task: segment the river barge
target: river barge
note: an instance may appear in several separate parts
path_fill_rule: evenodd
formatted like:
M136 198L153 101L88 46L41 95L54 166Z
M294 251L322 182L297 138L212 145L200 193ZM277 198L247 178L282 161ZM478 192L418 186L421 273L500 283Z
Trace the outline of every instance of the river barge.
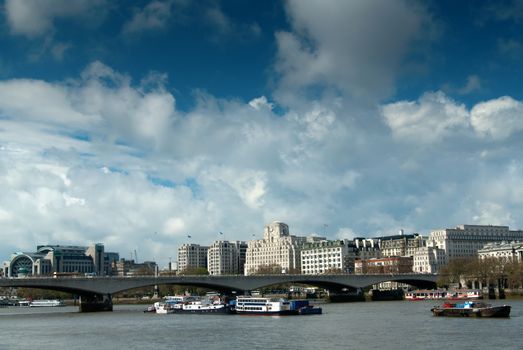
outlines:
M493 306L481 302L469 301L462 303L446 303L441 306L437 306L431 309L434 316L461 317L480 317L501 318L510 316L511 306L507 305L497 306Z

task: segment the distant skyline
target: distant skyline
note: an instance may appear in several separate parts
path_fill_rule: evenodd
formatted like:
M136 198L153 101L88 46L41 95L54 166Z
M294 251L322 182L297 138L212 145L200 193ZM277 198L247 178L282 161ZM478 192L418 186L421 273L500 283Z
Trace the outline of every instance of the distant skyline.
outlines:
M123 258L136 250L141 260L156 260L164 267L182 243L210 244L216 239L245 240L262 237L264 225L278 220L288 224L291 234L304 236L314 233L333 239L396 234L401 229L426 235L432 230L464 224L491 224L523 229L523 1L300 0L278 1L161 0L147 1L72 0L0 0L0 259L6 259L12 251L30 251L38 244L84 245L102 241L108 250L118 250Z

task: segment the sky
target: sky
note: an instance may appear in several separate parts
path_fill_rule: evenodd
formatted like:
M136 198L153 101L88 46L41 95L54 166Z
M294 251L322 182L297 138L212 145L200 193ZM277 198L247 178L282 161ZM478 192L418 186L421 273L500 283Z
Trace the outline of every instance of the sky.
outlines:
M432 230L464 224L508 225L512 229L523 229L523 1L309 0L268 1L170 0L119 1L99 0L5 0L0 2L0 261L17 251L33 251L41 244L81 245L102 242L107 251L119 251L121 258L158 261L161 266L176 260L178 247L184 243L210 244L217 239L238 240L261 239L265 225L274 221L286 222L295 236L315 234L331 239L393 235L401 229L426 235Z

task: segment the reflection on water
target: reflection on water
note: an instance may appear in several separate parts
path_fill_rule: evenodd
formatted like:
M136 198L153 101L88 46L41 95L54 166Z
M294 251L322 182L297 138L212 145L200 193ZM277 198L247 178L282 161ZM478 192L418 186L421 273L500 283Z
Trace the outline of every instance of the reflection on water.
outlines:
M328 304L322 305L324 315L300 316L280 316L196 315L160 315L143 313L144 305L116 305L114 312L80 314L75 307L47 308L0 308L0 349L28 349L33 347L58 349L91 349L95 346L100 349L350 349L437 349L446 348L473 349L521 349L520 334L523 327L523 301L505 301L512 305L512 317L507 319L434 318L429 311L435 302L409 302L405 301Z

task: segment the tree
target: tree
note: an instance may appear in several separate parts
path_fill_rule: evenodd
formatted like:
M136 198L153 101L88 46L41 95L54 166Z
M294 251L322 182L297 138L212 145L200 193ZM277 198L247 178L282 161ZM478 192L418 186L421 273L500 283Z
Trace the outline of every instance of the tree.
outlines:
M275 264L268 264L266 265L259 265L256 270L255 274L258 275L264 275L283 274L281 265Z
M180 275L209 275L209 273L207 269L203 267L189 267L183 270L178 273Z
M448 264L444 266L440 269L437 284L440 286L448 286L452 284L457 284L461 288L461 280L466 278L472 274L473 268L473 263L475 262L475 258L457 258L450 260Z

